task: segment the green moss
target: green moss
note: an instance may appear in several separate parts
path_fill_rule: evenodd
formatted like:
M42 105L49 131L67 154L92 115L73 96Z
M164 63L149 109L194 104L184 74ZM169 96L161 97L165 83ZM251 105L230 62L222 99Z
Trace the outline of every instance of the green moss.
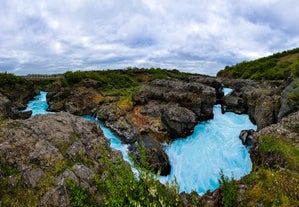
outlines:
M262 136L259 139L259 158L262 166L272 168L286 167L289 169L298 169L299 157L299 147L292 144L292 140L284 137Z
M17 169L13 166L9 164L1 159L0 160L0 171L3 176L9 176L14 175L19 173L18 169Z
M242 183L246 183L249 187L244 196L244 200L241 204L241 206L255 206L258 204L262 204L265 206L299 206L299 178L298 174L292 171L288 170L281 170L277 171L270 169L259 168L259 169L251 174L251 175L246 177L241 180ZM253 182L252 178L255 178ZM250 181L249 183L249 178L250 176Z

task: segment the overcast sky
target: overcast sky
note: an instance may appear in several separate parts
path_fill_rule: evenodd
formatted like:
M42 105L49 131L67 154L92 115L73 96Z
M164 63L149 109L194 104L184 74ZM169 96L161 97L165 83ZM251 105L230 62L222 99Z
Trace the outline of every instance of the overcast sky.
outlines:
M0 70L18 74L45 73L62 73L69 70L121 69L129 66L146 67L157 67L171 69L176 68L182 71L214 75L225 66L234 64L244 60L250 60L277 52L299 47L299 0L71 0L67 1L57 0L0 0Z

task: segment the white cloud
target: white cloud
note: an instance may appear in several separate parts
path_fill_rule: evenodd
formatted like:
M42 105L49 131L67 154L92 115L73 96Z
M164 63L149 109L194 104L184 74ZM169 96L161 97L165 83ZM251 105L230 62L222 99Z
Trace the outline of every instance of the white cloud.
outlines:
M299 17L299 6L295 0L287 0L283 1L271 0L238 1L222 0L209 1L205 0L163 0L130 0L123 2L112 0L90 0L86 1L80 0L25 1L11 0L2 2L0 6L1 17L0 22L1 27L0 34L0 71L9 71L21 74L32 73L40 73L41 69L44 73L62 73L67 70L102 69L124 68L128 66L177 68L184 71L210 74L215 75L218 70L229 64L233 64L243 60L253 59L279 51L299 47L299 27L297 21Z

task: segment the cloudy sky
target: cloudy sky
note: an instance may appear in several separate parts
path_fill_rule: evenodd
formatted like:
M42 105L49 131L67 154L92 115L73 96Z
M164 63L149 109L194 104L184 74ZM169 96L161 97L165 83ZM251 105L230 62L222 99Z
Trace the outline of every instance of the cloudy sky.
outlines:
M121 69L129 66L146 67L176 68L182 71L208 74L213 75L225 66L234 64L241 61L254 59L277 52L299 47L299 5L298 0L154 0L46 0L0 0L0 70L18 74L47 73L62 73L69 70Z

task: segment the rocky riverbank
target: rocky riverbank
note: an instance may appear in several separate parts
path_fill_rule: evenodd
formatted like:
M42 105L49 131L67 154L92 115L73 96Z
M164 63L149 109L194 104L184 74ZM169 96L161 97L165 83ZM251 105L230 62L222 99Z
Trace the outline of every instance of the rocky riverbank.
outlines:
M94 175L104 173L99 160L103 150L109 154L110 159L121 159L121 153L110 148L108 140L103 136L102 132L96 123L92 123L79 117L63 112L53 115L39 115L29 119L23 120L8 121L1 124L0 129L0 162L1 166L0 170L1 198L3 205L9 204L13 206L31 205L48 206L69 206L68 193L66 180L69 179L77 183L79 187L86 187L90 193L95 191Z
M259 133L253 133L253 145L251 153L255 171L238 183L240 205L248 202L265 190L262 186L258 193L254 191L262 180L262 175L274 170L284 178L275 180L280 184L285 181L284 173L294 178L293 182L298 183L297 171L298 153L298 113L294 103L289 100L289 95L297 86L292 78L284 81L260 81L228 79L197 75L181 75L175 71L166 73L167 77L162 79L152 78L157 74L146 71L117 71L117 75L127 78L126 73L130 75L131 86L115 90L108 87L106 83L97 79L85 78L77 82L73 81L69 83L63 79L54 80L44 85L42 81L32 82L25 86L21 85L5 86L0 89L0 109L2 116L0 131L0 146L1 160L0 183L6 190L0 191L4 196L2 200L9 199L10 188L17 194L22 190L27 189L29 193L37 193L34 202L42 206L62 204L67 207L69 203L67 197L69 192L63 179L69 178L77 183L81 187L87 187L88 193L95 194L95 199L101 202L101 196L96 194L95 181L91 178L95 174L99 174L105 177L99 161L101 150L107 151L112 161L120 157L120 153L110 149L109 144L96 125L72 115L90 115L95 116L120 137L123 142L130 145L130 151L138 156L137 145L143 143L146 149L146 158L155 172L160 171L163 176L169 174L171 168L166 154L162 148L162 143L172 141L177 138L185 137L192 133L195 125L199 122L213 118L213 106L217 103L221 103L223 113L230 111L248 114L253 122L257 124ZM36 94L40 88L48 91L49 110L57 112L64 111L55 115L38 116L34 118L27 119L31 114L20 113L19 109L24 108L26 102ZM222 188L201 197L182 194L181 199L187 207L192 200L196 200L196 204L217 206L222 198ZM282 144L283 149L287 149L288 154L279 151L279 147L273 149L270 141L264 138L269 136L280 144L280 139L288 140ZM294 185L280 195L296 199L297 194L284 194L293 191L297 192ZM234 89L231 93L224 97L222 90L223 86ZM23 118L26 120L6 120L6 118L17 119ZM51 179L49 183L43 179ZM17 94L22 94L18 99Z

